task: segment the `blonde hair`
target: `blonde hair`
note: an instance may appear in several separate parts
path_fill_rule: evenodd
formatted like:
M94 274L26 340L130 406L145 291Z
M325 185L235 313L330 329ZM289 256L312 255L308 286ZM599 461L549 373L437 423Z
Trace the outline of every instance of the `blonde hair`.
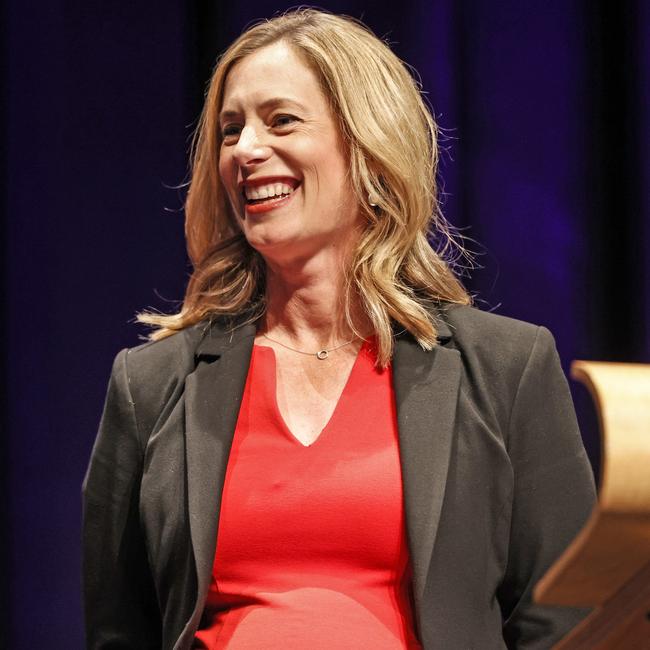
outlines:
M220 58L212 76L205 103L192 146L190 187L185 205L187 246L193 269L180 313L169 315L139 313L138 321L158 327L149 337L158 340L210 316L229 316L246 313L250 322L263 314L265 309L265 264L260 254L247 243L230 208L218 174L220 143L219 116L227 74L236 63L263 47L281 41L293 48L318 75L339 125L349 153L350 181L368 225L356 246L346 278L345 313L349 325L358 335L351 317L352 300L359 300L372 324L378 341L378 363L387 365L393 350L392 320L410 332L425 350L436 345L436 326L430 303L445 302L468 304L472 300L446 261L460 249L439 209L436 187L438 129L413 77L389 47L359 21L313 9L298 9L255 25L242 34ZM368 194L376 196L377 207L369 206ZM429 235L438 241L437 251L429 244Z

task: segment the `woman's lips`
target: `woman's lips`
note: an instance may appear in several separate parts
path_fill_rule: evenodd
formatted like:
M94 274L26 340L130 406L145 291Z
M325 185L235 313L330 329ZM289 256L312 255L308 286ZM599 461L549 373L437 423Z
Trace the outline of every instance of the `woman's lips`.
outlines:
M258 203L245 203L244 207L246 214L258 214L268 212L288 204L298 190L297 186L290 194L263 200Z

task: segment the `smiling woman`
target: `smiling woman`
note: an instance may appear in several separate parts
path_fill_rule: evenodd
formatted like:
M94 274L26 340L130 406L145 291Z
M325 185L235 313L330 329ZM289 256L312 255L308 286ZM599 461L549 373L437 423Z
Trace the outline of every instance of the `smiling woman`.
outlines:
M436 344L436 321L427 305L432 302L469 304L470 298L445 261L460 252L438 207L435 177L438 157L437 128L415 81L390 48L358 21L313 10L300 10L257 25L245 32L221 57L212 78L194 143L192 180L186 206L186 230L188 249L194 268L181 311L175 315L141 314L140 321L160 328L151 337L159 339L216 314L248 313L255 320L266 311L268 264L246 238L247 225L235 206L226 162L253 144L260 155L281 155L281 143L287 141L282 163L270 159L264 169L301 163L304 167L287 174L293 183L306 173L301 201L318 201L340 223L339 205L358 212L362 230L347 243L353 247L346 264L342 299L347 312L343 328L361 337L368 331L353 316L354 304L359 303L377 336L380 365L388 364L393 347L392 322L401 322L427 350ZM342 162L347 180L345 188L330 184L329 174L339 175ZM302 218L317 221L328 216L310 212ZM435 252L428 241L431 233L439 244ZM266 223L259 233L270 232ZM336 337L346 332L326 332ZM303 162L287 158L298 155Z
M311 267L343 266L351 253L349 243L362 233L365 219L360 210L348 174L348 160L337 120L322 90L318 77L296 52L284 42L276 42L247 57L232 68L225 82L220 122L222 137L219 164L220 177L230 203L230 207L248 243L275 269L302 266L308 261ZM281 184L288 190L283 196Z
M387 46L356 20L303 8L251 27L227 50L216 67L194 143L191 184L186 206L186 237L194 269L180 314L141 314L140 321L157 327L146 345L120 352L115 361L102 420L84 484L84 583L88 648L333 649L548 648L579 620L584 612L543 608L532 603L532 587L585 521L594 498L593 481L551 334L543 328L477 311L445 259L455 245L436 200L437 129L412 76ZM442 246L435 251L428 242L431 233Z

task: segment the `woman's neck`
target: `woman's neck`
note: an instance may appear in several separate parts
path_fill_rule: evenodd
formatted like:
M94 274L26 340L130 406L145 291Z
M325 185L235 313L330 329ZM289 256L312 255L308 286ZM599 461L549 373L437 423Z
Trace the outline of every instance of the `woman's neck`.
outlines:
M266 312L261 332L277 338L284 342L293 344L297 347L314 348L336 345L354 336L345 316L345 278L342 271L343 265L342 260L326 260L322 256L305 262L286 265L267 264L266 293ZM362 332L370 331L368 320L364 316L361 306L358 301L350 306L355 327Z

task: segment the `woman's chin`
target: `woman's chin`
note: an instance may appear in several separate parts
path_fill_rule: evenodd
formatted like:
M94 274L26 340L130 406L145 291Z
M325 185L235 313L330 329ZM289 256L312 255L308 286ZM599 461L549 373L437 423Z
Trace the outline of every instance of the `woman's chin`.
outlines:
M316 241L316 238L306 238L304 232L298 233L261 233L247 232L246 236L249 244L269 262L278 265L289 265L315 257L324 249L324 242Z
M259 232L263 228L254 228L246 230L245 235L249 244L263 256L270 255L278 251L289 251L300 248L301 238L299 235L288 233L270 232Z

